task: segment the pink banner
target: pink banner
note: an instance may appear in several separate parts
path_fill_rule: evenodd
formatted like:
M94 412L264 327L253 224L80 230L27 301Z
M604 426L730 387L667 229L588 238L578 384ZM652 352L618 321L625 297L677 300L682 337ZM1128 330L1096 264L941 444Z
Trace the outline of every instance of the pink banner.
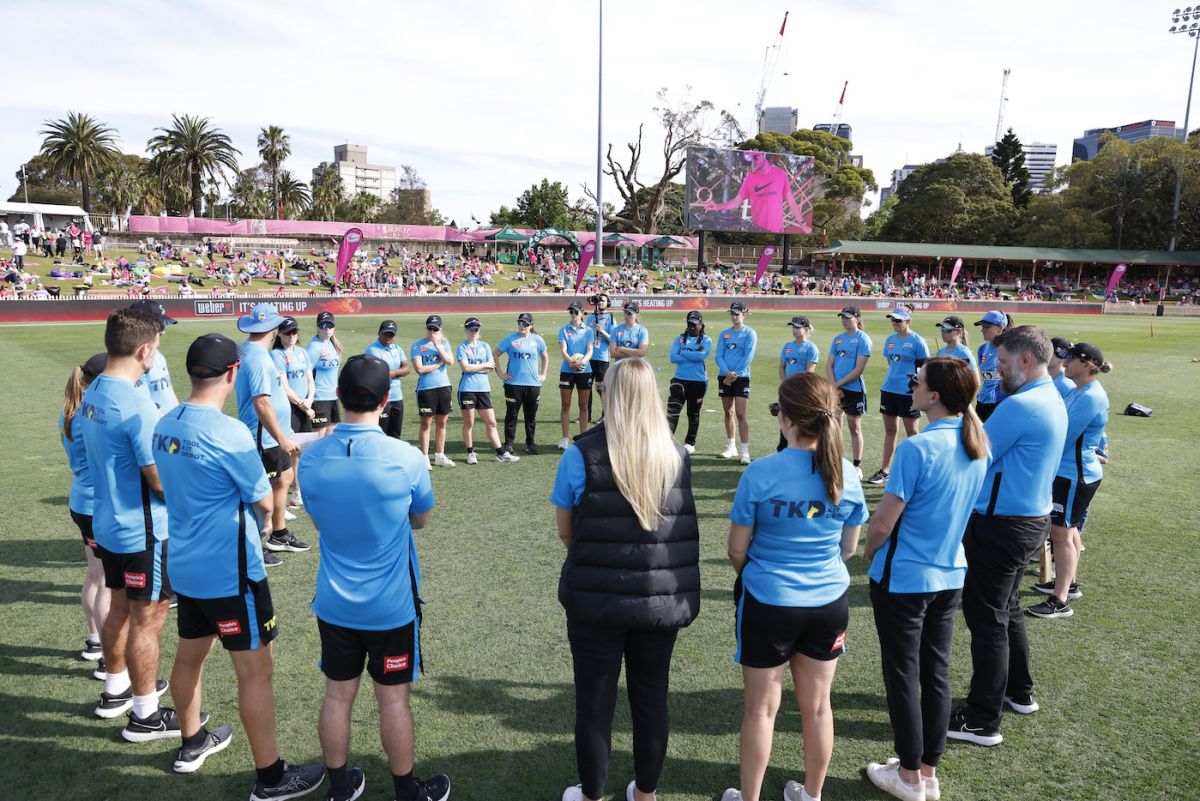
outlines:
M576 293L580 291L586 272L594 255L596 247L596 243L594 239L583 245L579 266L576 287Z
M1111 295L1119 283L1122 276L1127 269L1127 265L1123 263L1117 265L1114 269L1107 286L1105 293L1106 298Z
M755 285L760 281L765 271L768 264L776 251L775 247L771 246L766 246L762 252L757 267L755 278Z
M954 285L963 263L963 259L961 257L956 259L952 271L949 281L949 285Z
M363 231L356 227L348 230L343 237L339 247L336 264L335 284L340 284L354 254L363 239Z

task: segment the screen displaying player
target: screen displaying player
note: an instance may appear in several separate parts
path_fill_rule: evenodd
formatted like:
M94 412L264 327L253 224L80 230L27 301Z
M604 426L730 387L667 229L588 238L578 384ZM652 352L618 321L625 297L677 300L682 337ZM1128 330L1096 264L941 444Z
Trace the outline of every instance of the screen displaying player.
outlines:
M812 188L815 171L814 161L808 156L706 148L689 148L687 162L688 227L705 230L795 234L810 233L812 228Z

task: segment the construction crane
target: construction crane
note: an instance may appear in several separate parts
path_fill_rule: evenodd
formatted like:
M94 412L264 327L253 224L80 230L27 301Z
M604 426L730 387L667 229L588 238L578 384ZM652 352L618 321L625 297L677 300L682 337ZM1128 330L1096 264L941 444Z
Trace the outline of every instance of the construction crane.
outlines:
M758 132L762 133L762 114L766 93L774 77L777 63L782 49L783 39L789 12L786 12L775 42L766 48L759 89L756 99L755 112L755 120Z
M1003 73L1002 86L995 132L993 142L999 142L1003 131L1003 122L1005 109L1007 100L1007 87L1011 70L1010 68L1004 68Z
M843 116L844 106L844 102L848 85L848 79L844 83L842 91L832 116L831 133L837 134L839 125Z

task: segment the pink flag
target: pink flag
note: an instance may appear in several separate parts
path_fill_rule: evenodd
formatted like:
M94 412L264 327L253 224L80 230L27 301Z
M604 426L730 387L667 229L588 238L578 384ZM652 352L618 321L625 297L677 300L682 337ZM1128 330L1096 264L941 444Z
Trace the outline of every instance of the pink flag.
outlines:
M963 258L957 258L954 264L949 281L949 285L953 286L960 271L963 263Z
M776 251L775 246L766 246L762 252L757 267L755 278L755 284L757 285L764 273L768 264Z
M1111 295L1119 283L1122 276L1125 272L1127 268L1126 264L1122 263L1117 265L1113 271L1110 278L1106 289L1105 296L1106 298Z
M363 239L363 232L358 227L347 229L342 239L337 256L335 284L340 284L354 254Z
M579 264L576 287L576 294L580 291L587 269L594 255L596 247L596 243L594 239L584 244Z

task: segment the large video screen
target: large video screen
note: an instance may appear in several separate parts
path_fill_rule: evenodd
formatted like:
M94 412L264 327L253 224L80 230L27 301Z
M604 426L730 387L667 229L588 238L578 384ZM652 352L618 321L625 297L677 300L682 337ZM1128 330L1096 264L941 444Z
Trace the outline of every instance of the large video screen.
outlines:
M787 234L806 234L812 232L812 205L816 163L809 156L712 148L688 148L686 170L687 226L695 230Z

